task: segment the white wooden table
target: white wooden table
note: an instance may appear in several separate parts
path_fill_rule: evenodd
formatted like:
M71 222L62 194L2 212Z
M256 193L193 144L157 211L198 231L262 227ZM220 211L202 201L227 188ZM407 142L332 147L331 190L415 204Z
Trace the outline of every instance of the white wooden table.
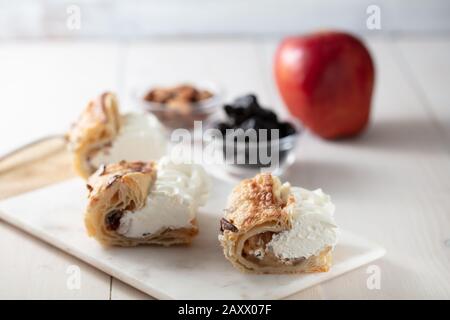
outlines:
M376 93L370 129L358 139L338 142L325 142L309 134L305 135L300 145L298 159L290 173L291 180L308 188L321 187L331 195L337 206L337 222L344 228L363 235L383 245L388 251L386 257L376 262L381 272L381 289L369 290L367 286L367 266L291 297L297 299L450 298L450 37L419 38L371 38L367 41L376 61L377 69ZM132 108L127 96L133 85L156 81L211 80L218 82L225 90L228 98L249 92L256 92L263 103L273 106L286 116L272 80L272 58L277 39L253 40L228 38L201 40L158 40L122 43L112 42L8 42L0 44L0 153L40 135L63 131L79 112L89 98L106 89L117 90L125 108ZM64 298L110 299L151 298L117 280L5 223L0 221L0 298ZM66 284L68 278L67 269L76 264L81 270L81 288L70 291Z

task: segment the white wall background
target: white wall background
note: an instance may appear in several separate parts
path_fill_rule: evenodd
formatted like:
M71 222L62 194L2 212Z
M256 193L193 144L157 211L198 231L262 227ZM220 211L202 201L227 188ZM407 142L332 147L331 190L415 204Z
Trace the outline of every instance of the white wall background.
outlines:
M226 35L255 36L278 35L308 31L313 29L330 27L350 30L359 33L416 33L450 32L450 1L446 0L308 0L301 1L291 0L104 0L76 0L72 1L60 0L0 0L0 39L47 37L111 37L180 36ZM367 10L368 5L378 5L381 11L381 30L368 30L366 26ZM67 8L71 5L78 5L81 11L81 28L77 30L68 30L67 25Z

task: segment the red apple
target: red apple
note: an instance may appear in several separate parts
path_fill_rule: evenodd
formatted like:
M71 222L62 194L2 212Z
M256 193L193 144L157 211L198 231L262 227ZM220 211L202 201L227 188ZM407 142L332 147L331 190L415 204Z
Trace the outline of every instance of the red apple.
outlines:
M326 31L303 36L291 37L284 39L278 48L275 59L275 75L278 88L285 103L292 114L300 119L306 127L323 138L332 139L356 135L362 131L368 123L374 82L374 66L371 56L362 42L353 36L342 32Z

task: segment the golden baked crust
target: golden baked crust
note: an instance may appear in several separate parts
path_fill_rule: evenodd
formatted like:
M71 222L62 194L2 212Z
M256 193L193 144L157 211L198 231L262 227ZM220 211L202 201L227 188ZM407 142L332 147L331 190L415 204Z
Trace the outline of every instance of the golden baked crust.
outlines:
M159 231L146 237L140 238L128 238L116 232L122 212L138 210L145 206L148 195L156 179L157 173L156 167L154 162L128 162L122 161L121 163L102 166L87 180L87 187L89 191L88 203L85 215L85 224L89 235L96 238L102 245L125 246L134 246L142 244L155 244L164 245L183 244L190 243L192 239L198 232L196 220L193 220L191 228L186 228L174 229L166 228Z
M243 181L234 189L229 198L228 205L226 212L226 218L242 232L246 232L254 226L271 220L276 221L282 226L287 229L289 226L289 218L287 214L283 209L287 202L287 199L283 199L281 193L281 185L279 180L274 180L270 174L261 174L252 179L247 179Z
M234 188L230 196L224 218L221 221L221 233L219 239L223 248L225 257L238 269L245 272L262 273L285 273L318 272L328 271L331 265L331 247L326 248L316 256L312 256L307 259L303 258L295 261L283 261L273 255L267 254L260 260L249 257L248 252L253 249L257 250L256 245L265 247L264 239L271 239L272 234L292 229L291 218L285 208L295 200L294 196L290 194L290 186L281 184L280 180L269 173L262 173L251 179L244 180Z
M110 145L120 131L121 125L121 118L118 109L118 104L116 96L113 93L105 92L97 98L90 101L76 123L73 124L66 136L69 148L72 153L74 167L77 173L82 177L86 179L96 170L89 162L89 158L99 150L104 147Z

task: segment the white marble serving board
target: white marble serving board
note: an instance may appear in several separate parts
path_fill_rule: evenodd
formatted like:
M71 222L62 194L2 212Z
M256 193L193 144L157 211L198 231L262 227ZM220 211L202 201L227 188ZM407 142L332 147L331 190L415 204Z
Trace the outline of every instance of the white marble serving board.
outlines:
M342 274L379 258L385 254L384 249L364 239L342 231L340 241L335 250L333 267L327 273L292 275L254 275L244 274L233 268L223 256L217 237L219 227L218 223L225 200L232 186L221 181L214 180L212 194L207 204L199 213L198 217L200 232L190 247L162 247L152 246L132 248L103 248L93 239L86 235L83 222L83 214L87 193L83 180L75 179L66 182L41 189L0 202L0 218L69 253L111 275L157 298L167 299L276 299L284 297Z

